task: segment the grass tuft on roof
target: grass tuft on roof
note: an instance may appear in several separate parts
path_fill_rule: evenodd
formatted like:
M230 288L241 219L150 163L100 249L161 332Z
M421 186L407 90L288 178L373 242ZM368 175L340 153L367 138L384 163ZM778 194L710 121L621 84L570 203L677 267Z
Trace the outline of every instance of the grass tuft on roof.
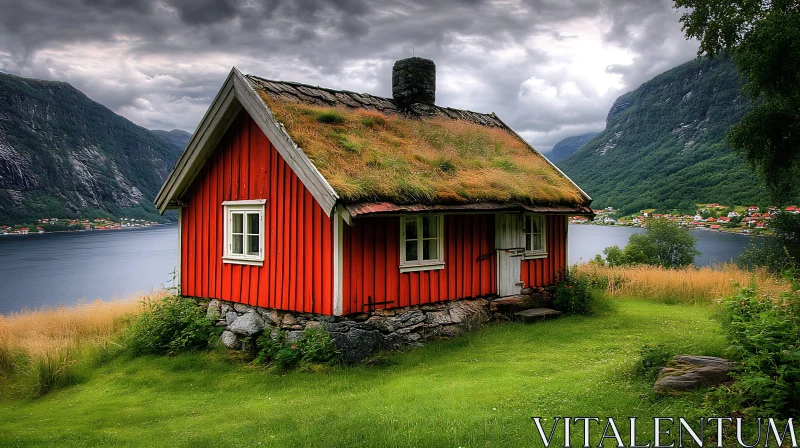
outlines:
M482 126L471 122L441 118L414 119L392 114L388 115L375 111L337 107L325 107L277 100L262 91L261 96L294 141L305 153L345 202L389 201L399 204L445 204L518 201L529 204L584 204L584 198L573 184L549 165L547 161L518 138L503 129Z

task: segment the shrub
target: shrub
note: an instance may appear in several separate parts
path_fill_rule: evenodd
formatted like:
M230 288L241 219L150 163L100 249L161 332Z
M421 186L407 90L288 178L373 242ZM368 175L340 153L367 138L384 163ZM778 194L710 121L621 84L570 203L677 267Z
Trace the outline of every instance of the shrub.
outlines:
M674 354L666 348L660 345L650 346L652 345L645 345L640 350L640 355L636 370L637 374L651 381L655 379L660 369L666 365L669 360Z
M219 335L220 329L206 318L204 310L192 300L178 296L173 296L158 300L152 300L146 303L146 310L135 318L125 337L128 348L134 356L149 354L170 354L182 351L204 349Z
M581 275L567 275L565 279L552 288L554 308L566 314L584 314L590 312L590 302L593 300L588 277Z
M329 332L321 328L314 328L305 330L305 338L299 341L299 346L302 353L302 361L306 363L327 363L337 358L339 353L335 345L334 341Z
M796 416L800 410L800 339L798 335L800 328L800 316L797 298L790 293L784 294L776 299L761 295L753 288L745 288L725 302L722 317L723 328L729 343L729 356L738 363L731 376L736 380L731 386L718 389L710 398L717 407L725 411L730 411L762 417L778 417L785 418Z
M273 359L275 367L280 370L284 371L294 369L301 358L301 353L296 344L293 344L287 347L285 346L278 350Z
M627 264L625 254L623 250L619 246L615 245L614 246L606 247L602 252L607 256L605 261L609 266L614 267L621 266ZM602 258L598 259L601 256L598 254L594 261L597 264L601 264Z
M751 268L757 266L766 268L773 273L787 273L794 279L800 278L800 214L780 213L769 225L775 232L775 238L764 242L760 247L753 246L741 254L738 260L739 266Z
M647 233L630 235L628 244L624 250L616 246L607 247L604 251L607 263L612 267L627 265L651 265L662 266L666 268L677 268L689 266L694 262L694 257L700 253L696 249L696 239L687 230L679 228L675 223L662 219L652 219L647 221Z
M293 343L287 341L285 332L279 332L273 335L266 333L262 334L256 342L259 351L253 363L272 367L283 371L292 369L301 364L305 366L317 364L332 364L338 362L340 354L329 332L321 328L312 328L305 330L303 337Z

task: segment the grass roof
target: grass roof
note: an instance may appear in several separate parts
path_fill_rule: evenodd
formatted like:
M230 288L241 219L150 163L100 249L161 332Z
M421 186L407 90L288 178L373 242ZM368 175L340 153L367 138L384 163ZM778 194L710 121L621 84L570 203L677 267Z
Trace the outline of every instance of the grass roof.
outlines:
M278 100L261 91L262 97L294 141L305 153L345 203L387 201L402 204L440 204L517 201L533 204L584 204L585 200L577 188L524 142L504 129L484 126L470 122L439 117L418 119L363 109L328 107Z

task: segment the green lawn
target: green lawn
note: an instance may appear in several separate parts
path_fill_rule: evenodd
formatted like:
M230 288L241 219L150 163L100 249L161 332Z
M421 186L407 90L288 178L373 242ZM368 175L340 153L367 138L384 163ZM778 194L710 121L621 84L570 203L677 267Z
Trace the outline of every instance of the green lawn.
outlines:
M568 317L531 325L497 324L452 341L439 341L422 348L389 357L382 365L341 368L328 373L293 373L281 376L235 361L226 361L221 353L115 360L89 373L82 383L37 399L0 399L0 446L167 446L171 447L234 446L542 446L530 417L578 416L613 416L619 424L629 416L641 417L646 424L639 430L644 439L652 428L651 416L698 416L699 393L680 398L656 398L649 393L651 385L631 373L641 345L661 343L683 353L719 355L725 344L711 308L637 301L616 301L611 310L592 317ZM574 426L573 446L583 445L578 425Z

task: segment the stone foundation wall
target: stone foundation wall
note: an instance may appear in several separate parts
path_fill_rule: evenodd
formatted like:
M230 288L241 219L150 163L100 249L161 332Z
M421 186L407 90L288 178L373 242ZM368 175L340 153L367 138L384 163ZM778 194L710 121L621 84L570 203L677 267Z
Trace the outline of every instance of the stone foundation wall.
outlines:
M208 302L207 317L226 329L221 336L221 341L228 349L253 351L254 347L248 346L246 341L253 341L265 331L275 335L277 331L285 331L290 342L303 338L305 329L323 327L329 331L347 363L357 363L381 350L401 348L405 346L419 346L423 341L443 337L452 337L494 319L508 319L508 314L485 298L441 302L395 309L376 310L370 314L358 314L339 317L289 312L215 300ZM522 297L527 302L535 302L539 307L547 304L549 296L543 289L525 289Z

